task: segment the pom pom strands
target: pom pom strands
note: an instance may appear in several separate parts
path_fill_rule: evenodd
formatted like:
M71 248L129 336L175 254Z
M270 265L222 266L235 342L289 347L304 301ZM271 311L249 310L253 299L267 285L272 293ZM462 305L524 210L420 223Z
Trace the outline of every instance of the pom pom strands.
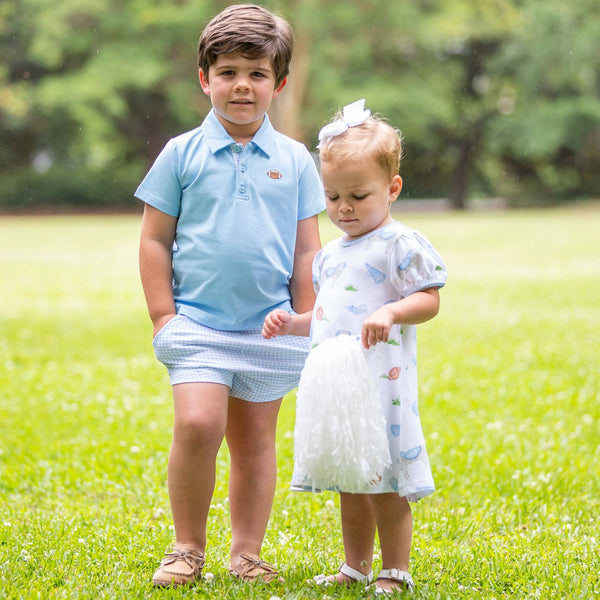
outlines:
M315 490L328 488L353 493L368 492L370 487L378 483L386 467L391 465L385 421L377 383L368 366L364 349L357 338L347 335L341 335L326 340L312 350L307 359L299 381L294 438L296 469L303 474L307 474Z

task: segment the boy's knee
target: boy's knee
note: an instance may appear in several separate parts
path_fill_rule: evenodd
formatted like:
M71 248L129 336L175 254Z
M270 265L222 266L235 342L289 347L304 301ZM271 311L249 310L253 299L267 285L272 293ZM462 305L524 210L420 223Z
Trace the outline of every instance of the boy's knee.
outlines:
M193 411L185 414L176 416L174 427L174 439L177 443L188 444L196 446L201 445L212 445L219 446L224 436L225 428L225 424L220 416L216 416L205 413L201 411Z

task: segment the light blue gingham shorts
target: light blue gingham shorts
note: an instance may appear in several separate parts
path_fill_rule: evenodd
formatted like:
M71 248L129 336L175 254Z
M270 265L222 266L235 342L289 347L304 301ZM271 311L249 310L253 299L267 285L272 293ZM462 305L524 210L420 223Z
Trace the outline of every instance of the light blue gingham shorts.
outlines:
M195 382L217 383L227 385L230 389L230 395L251 402L263 402L276 400L296 387L309 350L309 337L283 336L268 340L262 337L260 329L237 331L225 331L209 328L183 315L179 314L166 323L154 338L153 345L157 359L167 367L172 385Z

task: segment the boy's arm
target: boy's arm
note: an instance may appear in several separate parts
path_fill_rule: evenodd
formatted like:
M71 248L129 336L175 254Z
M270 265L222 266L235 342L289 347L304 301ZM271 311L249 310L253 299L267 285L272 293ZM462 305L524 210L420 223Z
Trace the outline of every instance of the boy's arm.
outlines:
M177 219L147 204L144 209L142 223L139 256L139 265L142 284L150 317L153 323L154 335L176 314L172 288L172 249L176 229Z
M362 342L364 347L368 348L379 342L387 342L389 338L389 333L393 324L419 324L431 319L438 314L440 302L438 288L430 288L411 294L401 300L384 305L373 313L363 322L362 333Z
M297 313L303 313L307 311L311 311L314 305L315 297L312 281L312 265L314 257L321 247L318 225L318 215L298 221L294 258L293 271L289 285L292 307Z
M299 314L290 314L286 311L279 309L275 309L268 314L265 319L262 330L262 334L267 340L282 335L291 335L307 337L310 335L310 329L312 314L312 310Z

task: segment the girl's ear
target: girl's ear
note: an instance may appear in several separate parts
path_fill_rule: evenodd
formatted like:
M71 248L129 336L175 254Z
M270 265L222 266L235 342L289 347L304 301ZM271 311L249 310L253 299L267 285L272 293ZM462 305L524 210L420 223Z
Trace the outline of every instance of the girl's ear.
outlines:
M399 175L395 175L392 180L389 189L389 198L390 202L394 202L398 197L402 189L403 184L403 180Z
M208 80L208 76L204 72L202 69L199 69L199 80L203 91L206 95L210 95L210 85Z

